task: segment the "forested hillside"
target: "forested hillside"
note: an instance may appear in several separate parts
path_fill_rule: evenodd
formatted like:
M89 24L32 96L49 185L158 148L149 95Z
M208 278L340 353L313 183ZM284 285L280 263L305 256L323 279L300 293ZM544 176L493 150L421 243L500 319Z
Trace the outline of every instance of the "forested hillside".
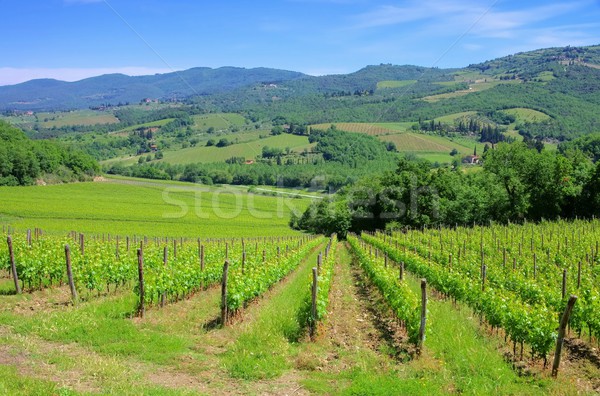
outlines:
M98 164L89 156L79 151L71 150L50 141L32 141L20 130L11 126L5 122L0 121L0 185L26 185L33 184L39 179L45 179L52 182L62 182L78 180L84 180L96 174L99 170Z

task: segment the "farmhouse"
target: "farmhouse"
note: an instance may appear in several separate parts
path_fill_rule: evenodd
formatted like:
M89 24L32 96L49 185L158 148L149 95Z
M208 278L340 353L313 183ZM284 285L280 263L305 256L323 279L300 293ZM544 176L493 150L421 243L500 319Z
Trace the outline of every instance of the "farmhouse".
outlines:
M481 160L479 156L475 155L468 155L468 156L462 158L462 163L467 164L473 165L481 163Z

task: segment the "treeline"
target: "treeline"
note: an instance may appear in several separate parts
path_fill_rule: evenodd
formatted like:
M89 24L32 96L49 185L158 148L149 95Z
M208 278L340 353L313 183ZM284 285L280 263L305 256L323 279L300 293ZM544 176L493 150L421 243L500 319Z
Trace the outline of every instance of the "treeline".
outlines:
M503 133L497 123L484 122L473 117L464 117L459 119L452 124L443 123L439 121L432 120L428 121L424 121L420 119L413 129L418 129L427 132L434 132L442 135L446 135L452 133L458 133L464 135L478 135L480 142L488 142L494 144L501 142L510 140ZM497 113L501 112L493 112Z
M32 141L20 130L0 120L0 185L16 186L33 184L40 178L54 182L65 182L79 180L85 180L99 172L99 167L94 159L80 151L71 150L50 141Z
M531 149L523 143L501 143L496 148L485 153L483 171L466 173L445 168L432 170L430 164L425 161L409 161L402 158L394 171L387 171L360 181L341 190L335 198L314 203L299 217L291 218L291 227L319 233L336 232L343 236L350 230L355 231L391 228L444 226L486 224L492 221L504 223L547 219L585 217L600 213L600 166L595 165L580 151L572 150L567 154Z
M209 185L218 184L249 185L261 185L278 186L292 188L311 188L333 192L344 186L354 183L361 177L387 169L394 164L388 161L372 161L366 166L361 166L357 168L350 168L342 164L330 162L299 164L256 163L248 165L232 160L231 163L200 163L184 165L173 165L163 162L151 162L129 166L113 165L104 169L107 173L135 177L166 180L176 180Z

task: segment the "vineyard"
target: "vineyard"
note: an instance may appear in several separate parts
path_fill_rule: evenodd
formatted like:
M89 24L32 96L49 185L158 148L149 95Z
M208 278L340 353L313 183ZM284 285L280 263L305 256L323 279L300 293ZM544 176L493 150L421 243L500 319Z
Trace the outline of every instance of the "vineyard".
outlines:
M68 233L62 237L37 229L22 231L4 230L5 248L0 249L0 352L9 357L0 359L0 391L11 394L249 394L322 394L459 393L482 394L592 394L600 389L597 347L600 337L599 254L600 220L448 229L409 230L348 236L347 242L321 236L301 236L226 238L169 238ZM563 334L559 325L571 300L571 313ZM77 362L90 355L84 368Z
M561 313L565 310L571 293L579 297L570 318L569 326L580 338L585 333L591 345L598 342L600 335L600 292L598 280L600 273L598 243L600 222L571 222L546 223L538 226L496 226L470 229L414 231L405 233L364 235L364 239L381 249L398 261L402 261L410 271L428 279L441 293L456 300L465 302L484 318L492 328L502 328L512 341L515 355L518 343L522 360L524 344L530 345L532 358L539 357L544 359L544 365L557 337L556 331Z

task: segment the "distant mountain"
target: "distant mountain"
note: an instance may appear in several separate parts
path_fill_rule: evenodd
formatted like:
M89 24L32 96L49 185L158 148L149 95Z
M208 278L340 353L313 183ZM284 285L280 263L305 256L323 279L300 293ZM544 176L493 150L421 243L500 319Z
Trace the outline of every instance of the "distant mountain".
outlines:
M73 82L67 82L50 79L40 79L9 86L0 86L0 109L43 110L61 110L85 108L109 103L114 104L130 102L136 103L145 98L169 99L228 92L242 87L261 83L266 84L276 84L304 77L303 73L267 68L255 68L251 69L231 67L214 68L194 68L178 72L145 76L128 76L121 74L109 74Z

